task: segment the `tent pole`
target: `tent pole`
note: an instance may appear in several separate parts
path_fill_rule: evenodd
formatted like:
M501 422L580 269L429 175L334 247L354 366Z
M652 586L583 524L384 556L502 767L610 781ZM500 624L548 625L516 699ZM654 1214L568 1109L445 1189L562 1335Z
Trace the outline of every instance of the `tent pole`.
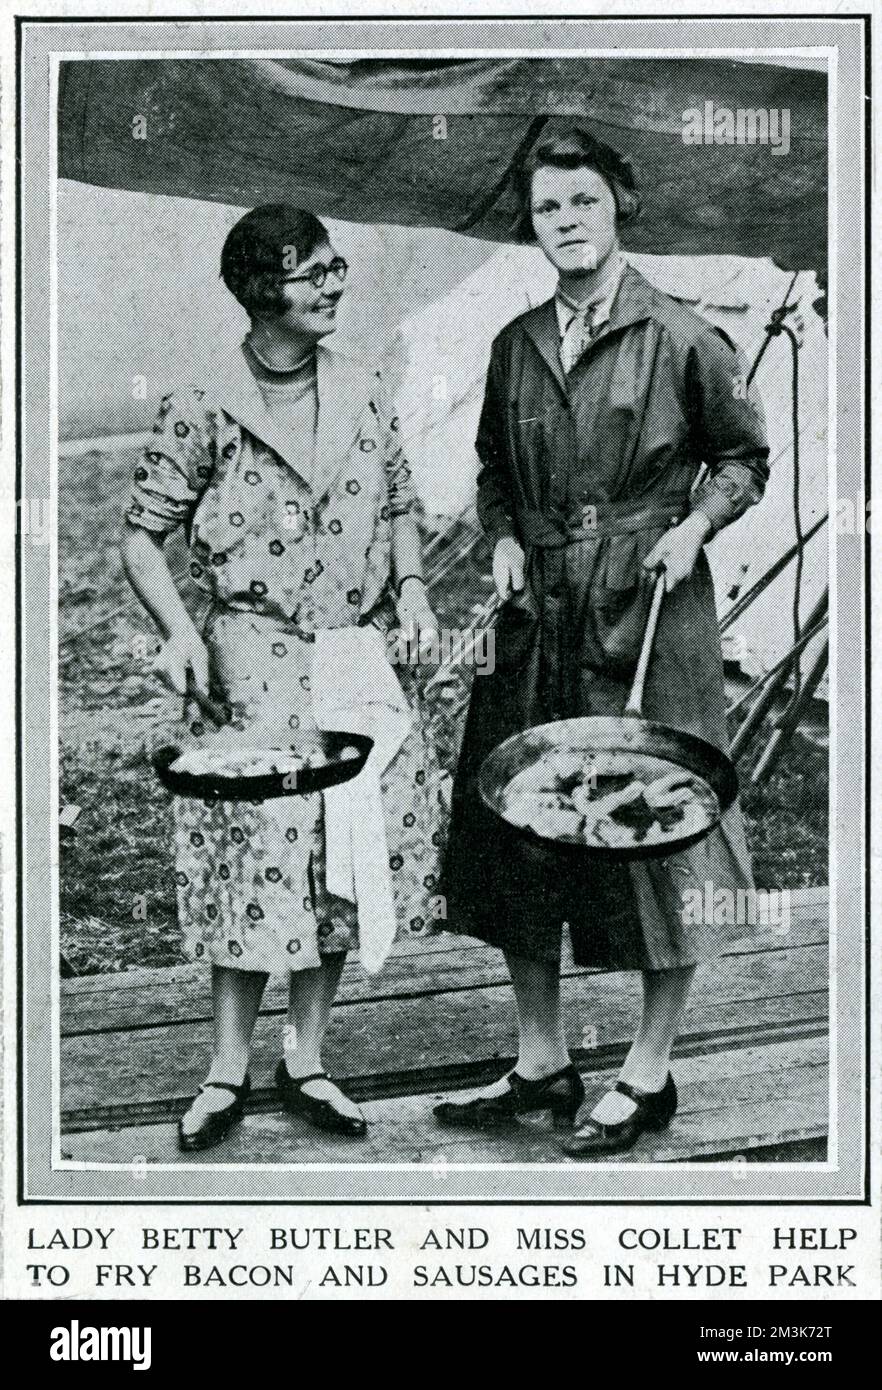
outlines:
M720 633L724 634L750 605L787 566L800 548L800 544L794 544L777 560L769 568L750 588L745 594L740 597L720 620ZM829 518L827 512L803 535L802 548L809 542Z
M760 692L756 701L733 738L731 745L730 754L734 762L739 759L770 708L789 675L796 655L794 647ZM828 601L828 594L826 589L814 607L805 627L805 633L810 634L825 612Z
M829 653L829 638L824 642L803 682L798 698L784 714L774 730L751 775L751 785L757 785L771 773L783 750L792 737L799 724L802 714L827 668Z

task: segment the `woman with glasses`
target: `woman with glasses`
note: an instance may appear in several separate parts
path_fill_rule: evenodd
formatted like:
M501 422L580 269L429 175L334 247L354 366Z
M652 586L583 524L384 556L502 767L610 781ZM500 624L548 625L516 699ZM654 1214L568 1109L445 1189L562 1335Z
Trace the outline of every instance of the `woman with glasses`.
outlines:
M395 621L418 633L435 628L426 593L407 465L378 374L324 346L334 327L348 269L318 218L285 204L248 212L229 232L221 257L221 278L251 319L244 343L201 384L165 398L134 482L126 513L123 561L131 584L165 636L159 667L185 700L186 742L192 746L288 747L317 728L310 688L317 632ZM253 803L175 800L177 904L187 955L212 964L215 1051L204 1083L179 1126L179 1147L186 1152L218 1144L241 1115L250 1089L248 1065L252 1036L268 974L285 971L290 981L285 1047L274 1078L282 1105L322 1129L358 1138L367 1132L360 1110L323 1072L321 1051L346 952L358 944L358 907L326 886L325 798L316 794ZM384 775L388 862L381 864L399 920L416 933L431 930L436 844L429 788L438 786L420 729L408 737ZM186 527L192 580L209 602L201 632L183 603L165 560L163 541L180 523ZM215 731L198 706L204 696L225 701L234 716L230 727Z

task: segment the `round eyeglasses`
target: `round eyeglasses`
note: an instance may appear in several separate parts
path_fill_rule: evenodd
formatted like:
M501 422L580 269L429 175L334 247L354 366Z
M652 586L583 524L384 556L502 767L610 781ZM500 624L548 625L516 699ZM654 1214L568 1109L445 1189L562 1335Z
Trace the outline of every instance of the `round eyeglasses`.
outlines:
M328 266L318 263L306 275L287 277L284 282L288 284L302 282L309 282L315 290L322 290L329 274L334 276L341 284L345 281L348 270L348 263L341 257L335 257Z

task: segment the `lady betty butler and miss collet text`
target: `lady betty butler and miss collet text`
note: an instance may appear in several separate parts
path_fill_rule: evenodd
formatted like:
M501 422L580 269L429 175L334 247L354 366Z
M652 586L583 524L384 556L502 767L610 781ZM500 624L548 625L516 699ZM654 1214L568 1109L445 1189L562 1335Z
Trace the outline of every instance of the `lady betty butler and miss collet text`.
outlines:
M272 1250L366 1251L396 1249L391 1229L376 1227L270 1227L266 1232L266 1246ZM706 1250L737 1251L743 1229L733 1226L663 1228L630 1226L620 1229L617 1242L623 1250L701 1251ZM246 1228L173 1226L141 1228L140 1249L147 1251L237 1251ZM37 1251L108 1251L117 1228L75 1226L42 1232L35 1228L29 1229L27 1249ZM853 1228L774 1226L771 1247L776 1250L847 1251L857 1235ZM584 1250L590 1239L585 1228L538 1228L516 1230L518 1250ZM490 1243L490 1233L482 1227L440 1228L429 1227L415 1248L484 1250ZM406 1239L406 1246L414 1248L413 1238ZM127 1246L131 1249L131 1238L125 1236Z

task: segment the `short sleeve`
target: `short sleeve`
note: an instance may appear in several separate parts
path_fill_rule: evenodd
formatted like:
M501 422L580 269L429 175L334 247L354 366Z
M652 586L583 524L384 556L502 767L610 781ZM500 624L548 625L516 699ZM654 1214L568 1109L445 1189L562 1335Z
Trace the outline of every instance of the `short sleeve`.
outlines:
M412 470L401 441L400 421L393 401L389 395L380 373L377 372L374 393L374 402L382 433L387 490L391 518L410 514L414 508L416 499L412 479Z
M182 524L189 525L198 503L213 473L215 449L209 435L205 412L201 405L203 392L194 388L164 397L153 428L153 436L147 445L134 471L130 494L125 509L125 517L131 523L158 534L168 534Z

